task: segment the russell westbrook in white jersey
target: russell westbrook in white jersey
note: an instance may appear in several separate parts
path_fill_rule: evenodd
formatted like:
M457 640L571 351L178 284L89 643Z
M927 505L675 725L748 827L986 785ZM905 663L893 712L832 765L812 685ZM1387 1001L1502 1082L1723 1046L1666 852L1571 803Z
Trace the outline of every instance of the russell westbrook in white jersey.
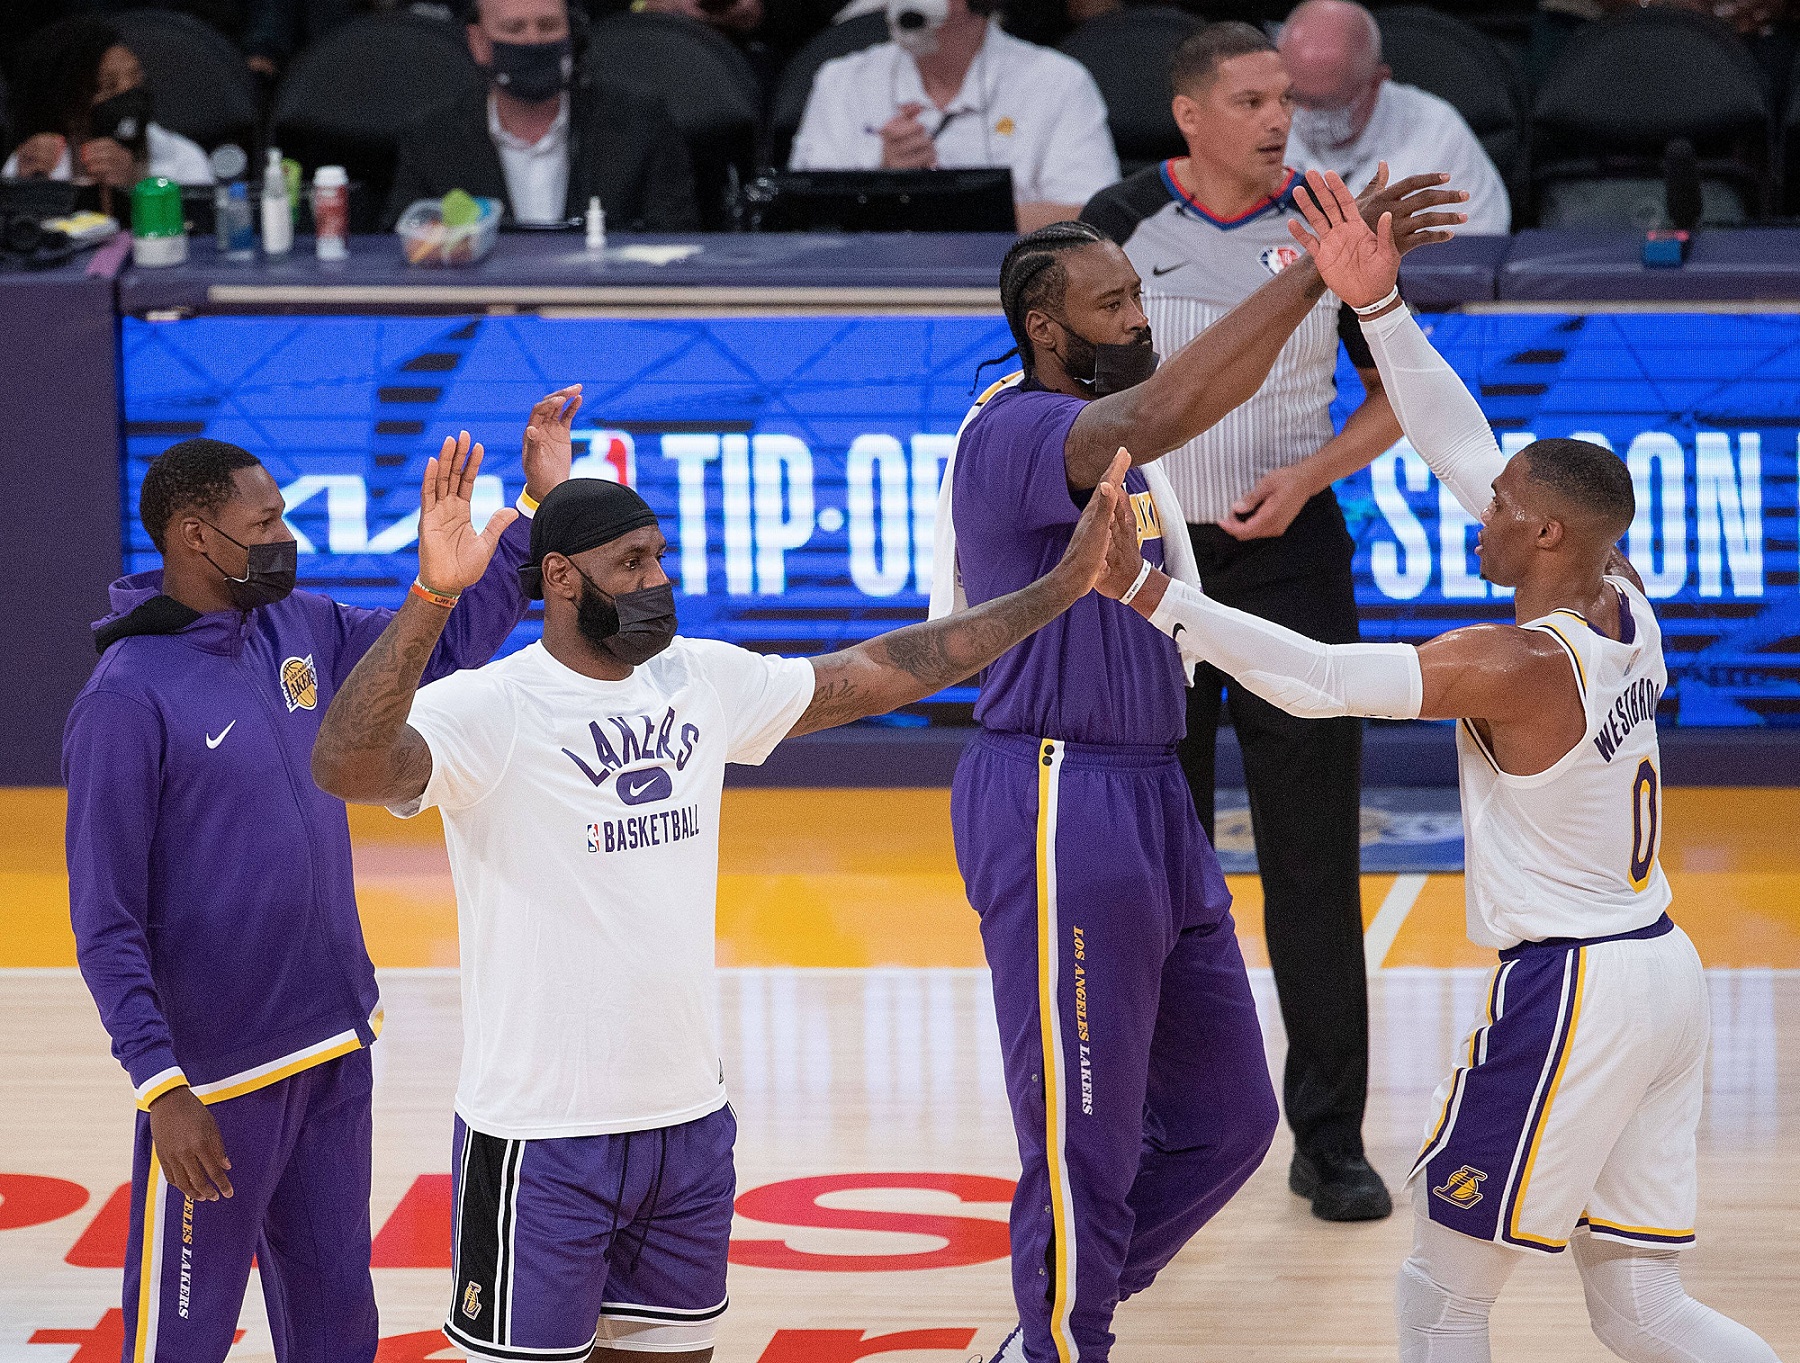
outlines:
M1638 1363L1773 1363L1777 1356L1757 1334L1686 1296L1679 1277L1679 1249L1694 1240L1696 1133L1702 1104L1709 1018L1704 976L1694 947L1667 914L1671 891L1658 861L1661 801L1655 710L1667 680L1658 625L1636 575L1615 547L1634 517L1633 483L1622 461L1603 447L1576 440L1540 440L1507 462L1475 401L1400 303L1388 223L1371 232L1339 178L1311 172L1299 201L1313 232L1295 228L1331 290L1354 307L1406 435L1465 508L1481 518L1482 575L1515 591L1516 624L1458 629L1423 644L1325 645L1219 603L1152 570L1131 603L1183 648L1292 714L1457 719L1471 939L1500 951L1484 1014L1443 1085L1410 1183L1416 1214L1414 1247L1399 1276L1396 1301L1402 1363L1488 1363L1488 1313L1523 1250L1574 1253L1595 1333L1615 1354ZM1134 541L1130 525L1115 526L1116 551Z

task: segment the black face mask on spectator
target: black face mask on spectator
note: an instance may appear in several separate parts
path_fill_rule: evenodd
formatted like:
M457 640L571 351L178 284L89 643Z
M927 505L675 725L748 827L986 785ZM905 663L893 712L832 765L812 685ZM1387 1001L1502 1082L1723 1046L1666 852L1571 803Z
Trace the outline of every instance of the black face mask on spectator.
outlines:
M565 38L557 42L540 44L516 44L494 41L488 73L493 86L525 102L536 103L555 97L569 86L573 71L573 48L571 39Z
M89 125L92 138L112 138L141 158L147 153L147 128L151 118L153 105L151 93L147 86L140 85L124 91L92 106Z

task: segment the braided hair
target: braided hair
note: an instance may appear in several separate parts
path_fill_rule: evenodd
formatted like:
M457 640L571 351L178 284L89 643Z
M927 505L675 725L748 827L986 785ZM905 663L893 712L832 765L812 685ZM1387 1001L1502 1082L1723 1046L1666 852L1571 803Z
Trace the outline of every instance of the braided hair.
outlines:
M1061 257L1065 252L1108 240L1104 232L1084 222L1066 221L1049 224L1020 238L1009 250L1000 269L1001 304L1019 356L1028 375L1034 368L1034 356L1026 328L1026 316L1033 310L1061 309L1068 279Z

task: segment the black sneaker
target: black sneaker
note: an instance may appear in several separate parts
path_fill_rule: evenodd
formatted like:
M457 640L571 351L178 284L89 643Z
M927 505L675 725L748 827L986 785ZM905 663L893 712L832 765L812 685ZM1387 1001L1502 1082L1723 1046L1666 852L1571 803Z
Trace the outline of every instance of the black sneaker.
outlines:
M1329 1221L1350 1222L1384 1219L1393 1212L1392 1200L1383 1181L1362 1155L1308 1155L1296 1151L1290 1166L1289 1185L1292 1192L1310 1200L1313 1216Z

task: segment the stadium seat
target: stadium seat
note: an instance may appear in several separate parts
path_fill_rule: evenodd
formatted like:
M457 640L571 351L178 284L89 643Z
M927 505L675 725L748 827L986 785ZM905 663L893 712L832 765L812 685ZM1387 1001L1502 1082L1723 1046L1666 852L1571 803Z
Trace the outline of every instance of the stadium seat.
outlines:
M1516 202L1526 186L1524 147L1526 94L1523 77L1507 48L1465 22L1423 6L1403 6L1377 11L1384 57L1396 81L1421 88L1451 103L1471 127L1494 162Z
M162 9L139 9L106 16L141 62L154 97L154 117L158 124L189 138L209 150L228 142L253 150L259 129L259 99L255 78L246 65L243 53L216 29L188 14Z
M887 41L889 37L885 13L870 13L830 26L816 35L799 50L782 71L773 98L768 164L785 168L794 137L802 120L814 78L821 67L827 62Z
M1787 81L1787 101L1779 132L1782 212L1791 216L1800 213L1800 57Z
M1608 225L1662 226L1665 189L1662 166L1672 143L1688 141L1696 152L1703 222L1747 222L1768 211L1771 119L1765 78L1749 50L1728 27L1703 14L1654 6L1594 22L1571 36L1537 91L1532 116L1532 178L1541 226Z
M680 15L648 12L615 15L593 25L584 60L587 70L597 78L630 85L663 98L676 125L686 139L692 156L702 225L710 231L729 227L733 183L748 183L758 160L763 93L751 64L728 39L707 25Z
M352 181L352 230L377 231L393 178L398 133L410 119L465 85L481 82L460 27L409 12L362 15L322 36L295 57L278 88L272 121L274 143L308 169L327 163L344 164Z
M1082 64L1093 75L1108 109L1109 129L1125 176L1167 157L1184 155L1185 145L1171 115L1167 72L1170 56L1181 41L1203 26L1193 14L1161 5L1129 8L1086 21L1064 40L1059 49Z

